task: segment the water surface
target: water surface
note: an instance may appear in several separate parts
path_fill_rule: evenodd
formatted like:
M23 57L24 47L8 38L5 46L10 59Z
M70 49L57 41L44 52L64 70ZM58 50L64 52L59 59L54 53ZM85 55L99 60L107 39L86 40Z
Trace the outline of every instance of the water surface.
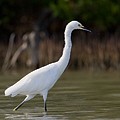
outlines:
M18 81L23 75L24 74L1 74L0 77L0 119L17 120L22 120L20 119L27 120L115 120L120 120L120 76L119 72L92 72L86 71L82 72L78 71L68 71L70 72L65 72L56 84L49 92L47 102L48 111L46 114L44 111L43 105L43 101L42 97L38 95L33 99L24 104L18 111L14 112L11 110L15 107L26 97L22 96L18 96L13 98L4 96L4 90L9 86Z

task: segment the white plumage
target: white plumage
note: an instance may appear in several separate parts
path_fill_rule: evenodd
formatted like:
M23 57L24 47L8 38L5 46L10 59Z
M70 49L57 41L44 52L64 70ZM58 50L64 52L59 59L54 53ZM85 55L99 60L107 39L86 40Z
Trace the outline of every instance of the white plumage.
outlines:
M90 31L84 28L79 22L75 21L71 21L66 27L65 32L65 45L62 56L61 57L57 62L49 64L34 71L28 74L19 81L7 89L5 91L5 96L9 96L13 97L19 94L24 95L26 95L26 98L13 110L16 110L25 102L31 99L37 94L39 94L43 96L44 104L45 111L47 111L46 103L48 91L50 90L59 78L64 71L68 64L70 57L71 49L72 45L71 40L71 34L74 29L78 29L85 30L90 32Z

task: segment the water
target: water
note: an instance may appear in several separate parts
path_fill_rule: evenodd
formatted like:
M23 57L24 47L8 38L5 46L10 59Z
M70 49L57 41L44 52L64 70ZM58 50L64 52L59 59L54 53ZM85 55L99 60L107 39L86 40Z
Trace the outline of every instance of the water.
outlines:
M88 71L80 72L78 71L74 72L70 71L72 72L65 72L64 74L52 89L50 90L47 101L48 112L46 113L44 112L43 103L42 97L38 95L33 99L23 105L18 111L14 112L11 110L15 107L24 99L24 96L18 96L13 98L4 96L4 91L6 88L14 83L24 75L20 74L12 75L10 74L0 75L0 119L17 120L22 120L20 119L27 120L120 120L120 76L119 72L86 72Z

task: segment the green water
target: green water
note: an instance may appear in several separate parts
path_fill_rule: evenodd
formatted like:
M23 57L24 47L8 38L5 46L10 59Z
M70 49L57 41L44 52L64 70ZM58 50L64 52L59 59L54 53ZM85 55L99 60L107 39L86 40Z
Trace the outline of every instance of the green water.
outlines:
M0 119L17 120L22 120L20 119L27 120L115 120L120 120L120 76L119 72L91 72L87 71L81 72L77 71L75 72L69 71L71 72L65 72L56 84L49 92L47 102L48 112L44 114L43 102L42 97L38 95L33 99L24 104L18 111L14 112L11 110L15 107L24 99L24 96L18 96L13 98L4 96L4 90L9 86L16 82L24 75L22 74L14 74L16 75L10 74L0 74Z

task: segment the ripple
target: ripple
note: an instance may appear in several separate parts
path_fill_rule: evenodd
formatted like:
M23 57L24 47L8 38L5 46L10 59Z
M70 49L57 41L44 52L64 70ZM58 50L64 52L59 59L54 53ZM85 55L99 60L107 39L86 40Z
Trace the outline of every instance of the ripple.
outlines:
M27 113L23 114L7 114L5 115L5 119L9 119L18 120L24 119L23 120L25 119L30 120L35 120L33 119L38 120L68 120L67 117L62 116L64 115L48 115L45 113L40 113L42 114L38 113Z

